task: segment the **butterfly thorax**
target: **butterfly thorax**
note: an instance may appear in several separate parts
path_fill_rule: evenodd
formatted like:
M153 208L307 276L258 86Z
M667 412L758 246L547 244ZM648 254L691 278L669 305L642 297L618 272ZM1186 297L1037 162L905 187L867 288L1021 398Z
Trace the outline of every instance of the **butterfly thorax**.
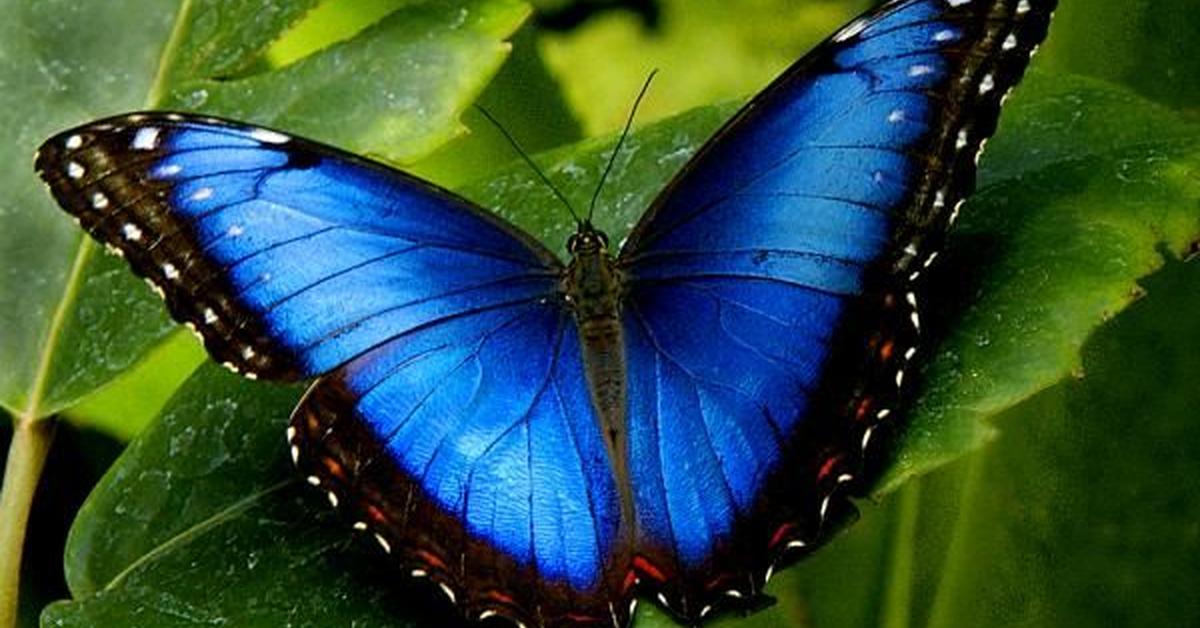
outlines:
M619 454L622 450L626 394L624 347L619 316L621 288L620 274L608 250L608 240L606 235L584 223L567 244L572 259L564 275L562 286L563 297L574 315L580 333L589 388L609 442Z

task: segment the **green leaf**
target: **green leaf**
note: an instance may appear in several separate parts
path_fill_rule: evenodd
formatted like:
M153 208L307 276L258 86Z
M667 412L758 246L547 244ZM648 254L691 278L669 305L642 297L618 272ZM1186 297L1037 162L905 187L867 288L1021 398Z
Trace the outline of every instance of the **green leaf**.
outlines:
M63 413L71 423L95 428L124 442L128 442L157 417L171 396L208 357L202 346L190 333L180 331L170 336L139 362L123 372L116 378Z
M979 191L968 204L932 281L943 287L927 305L927 325L934 330L949 330L923 373L927 384L901 441L899 456L884 483L886 488L982 444L995 433L988 419L1079 370L1079 351L1092 329L1128 305L1140 292L1137 281L1163 267L1165 256L1184 257L1200 236L1200 126L1099 82L1063 76L1048 80L1037 74L1014 96L1013 109L985 156Z
M19 416L44 417L68 407L132 365L174 328L157 299L135 281L122 262L97 253L42 189L30 165L35 148L52 133L99 116L148 106L194 109L271 124L364 152L402 160L418 160L464 130L458 116L479 94L507 55L509 38L529 12L516 0L405 3L381 22L279 69L270 69L263 59L272 42L290 29L316 1L267 3L232 0L180 3L176 8L135 0L96 3L0 0L0 127L11 140L0 147L0 182L6 193L0 209L0 335L0 405Z
M7 140L0 145L0 185L5 191L0 208L0 324L0 405L17 415L42 414L60 389L47 372L59 359L55 357L59 334L71 315L73 297L82 281L81 231L56 210L34 175L31 162L34 149L52 132L90 117L94 113L138 107L150 88L162 44L170 31L172 16L169 12L132 10L127 2L93 3L1 1L0 8L0 74L0 126ZM124 312L138 318L147 330L114 345L108 359L122 366L128 362L128 345L151 342L166 327L161 305L148 316L142 310ZM124 293L133 282L126 273L120 273ZM93 372L106 368L103 363L84 367ZM90 273L100 283L104 272ZM43 388L45 395L35 394L35 388Z
M1057 12L1053 32L1046 49L1052 68L1084 74L1127 85L1143 95L1168 105L1195 111L1200 105L1200 55L1196 55L1196 41L1200 40L1200 12L1193 0L1094 0L1090 2L1062 2Z
M1081 374L1055 386L995 418L1003 434L978 452L904 486L877 506L866 506L861 522L799 568L783 576L774 589L808 601L805 613L812 625L863 628L912 626L947 627L1192 626L1200 616L1200 601L1193 592L1200 577L1200 542L1195 523L1200 516L1200 486L1195 481L1195 461L1200 455L1200 428L1194 411L1200 404L1199 317L1177 315L1200 310L1200 265L1173 262L1145 283L1149 295L1099 330L1084 347ZM902 595L895 583L906 580L913 585ZM885 607L880 601L891 596L903 603Z
M967 207L934 284L946 297L927 304L927 326L943 338L925 375L929 384L891 475L892 484L977 449L995 429L984 423L1079 370L1078 350L1101 321L1127 304L1139 279L1161 267L1164 253L1183 251L1199 234L1197 127L1112 87L1064 76L1034 76L1013 103L986 162L983 190ZM288 470L282 432L298 390L237 380L210 367L201 370L101 483L76 521L66 556L73 601L50 606L43 618L45 625L231 625L441 623L446 613L424 620L418 600L438 597L426 588L395 602L394 573L344 546L345 528L333 522L322 496L299 491ZM783 598L778 606L749 620L753 626L818 618L821 625L905 626L916 599L932 599L936 574L914 541L954 527L948 522L924 524L925 491L948 510L959 493L911 484L880 513L871 510L854 531L787 574L773 587ZM601 199L600 225L616 237L623 235L663 183L730 112L732 107L708 107L641 129L632 136ZM548 191L525 169L514 169L464 189L469 196L511 218L557 248L573 226ZM538 156L567 195L583 204L615 140L609 136ZM1103 134L1110 121L1129 119L1145 123L1138 132ZM643 625L667 625L652 608L640 620ZM945 546L930 559L951 555Z
M873 3L866 0L844 0L836 2L797 2L793 0L757 0L753 2L730 2L726 0L660 0L660 26L649 30L629 12L612 11L566 33L544 33L540 37L545 56L588 134L610 131L621 127L638 89L652 69L660 70L639 114L639 120L653 120L698 106L753 94L805 52Z
M465 131L457 118L480 93L508 55L509 45L505 41L529 15L527 5L516 0L464 0L457 2L425 2L406 5L349 39L334 44L277 70L230 80L218 72L178 81L164 92L163 102L167 108L203 109L241 120L281 126L294 133L395 162L412 163Z

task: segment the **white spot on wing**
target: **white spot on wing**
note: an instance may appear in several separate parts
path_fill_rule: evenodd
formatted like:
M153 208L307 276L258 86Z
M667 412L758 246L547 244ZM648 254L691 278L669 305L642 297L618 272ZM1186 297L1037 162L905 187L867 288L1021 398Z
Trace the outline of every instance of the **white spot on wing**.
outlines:
M66 170L69 177L73 179L79 179L83 177L85 173L85 170L82 165L74 161L72 161L67 164Z
M142 230L136 225L132 223L125 223L122 228L123 234L126 239L132 241L140 241L143 235Z
M158 143L160 129L156 127L145 127L138 130L131 145L134 150L152 150L156 148Z
M984 76L980 84L979 91L980 95L986 94L994 89L995 83L993 74L989 73Z
M850 40L860 34L870 23L867 19L860 18L849 24L834 36L833 40L840 43Z
M91 198L91 203L94 208L99 210L107 208L109 205L109 200L106 195L100 192L95 192Z
M214 191L212 187L202 187L191 194L190 199L196 201L206 200L212 196Z
M275 144L282 144L287 142L291 139L287 136L277 132L265 129L257 128L250 132L251 137L261 142Z
M74 150L81 147L83 141L81 135L75 134L67 138L65 142L65 147L70 150Z
M179 273L176 267L172 264L168 262L162 265L162 270L165 278L169 280L173 280L179 278Z

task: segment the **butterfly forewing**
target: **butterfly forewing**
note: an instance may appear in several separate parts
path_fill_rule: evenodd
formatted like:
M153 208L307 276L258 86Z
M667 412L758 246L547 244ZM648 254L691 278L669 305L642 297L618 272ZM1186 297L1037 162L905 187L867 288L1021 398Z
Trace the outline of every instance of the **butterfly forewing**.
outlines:
M215 359L249 375L283 379L310 376L328 371L404 330L430 323L450 313L493 305L494 301L541 297L551 292L559 263L548 251L467 202L382 165L274 131L216 119L165 113L140 113L108 119L62 133L42 146L36 165L57 199L98 240L128 259L133 269L163 294L174 317L196 329Z

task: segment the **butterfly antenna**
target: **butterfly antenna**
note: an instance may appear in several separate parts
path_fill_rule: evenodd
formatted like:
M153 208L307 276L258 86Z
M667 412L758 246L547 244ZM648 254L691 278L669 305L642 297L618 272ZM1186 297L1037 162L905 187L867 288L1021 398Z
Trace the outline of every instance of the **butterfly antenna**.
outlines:
M620 152L629 133L639 107L658 71L654 69L648 75L630 111L619 139L610 156L604 171L592 196L587 217L587 223L591 221L599 195L615 163L615 159Z
M477 104L475 106L499 131L507 140L516 152L531 168L561 202L566 208L577 224L583 223L568 200L544 173L501 123L489 112L483 107Z

